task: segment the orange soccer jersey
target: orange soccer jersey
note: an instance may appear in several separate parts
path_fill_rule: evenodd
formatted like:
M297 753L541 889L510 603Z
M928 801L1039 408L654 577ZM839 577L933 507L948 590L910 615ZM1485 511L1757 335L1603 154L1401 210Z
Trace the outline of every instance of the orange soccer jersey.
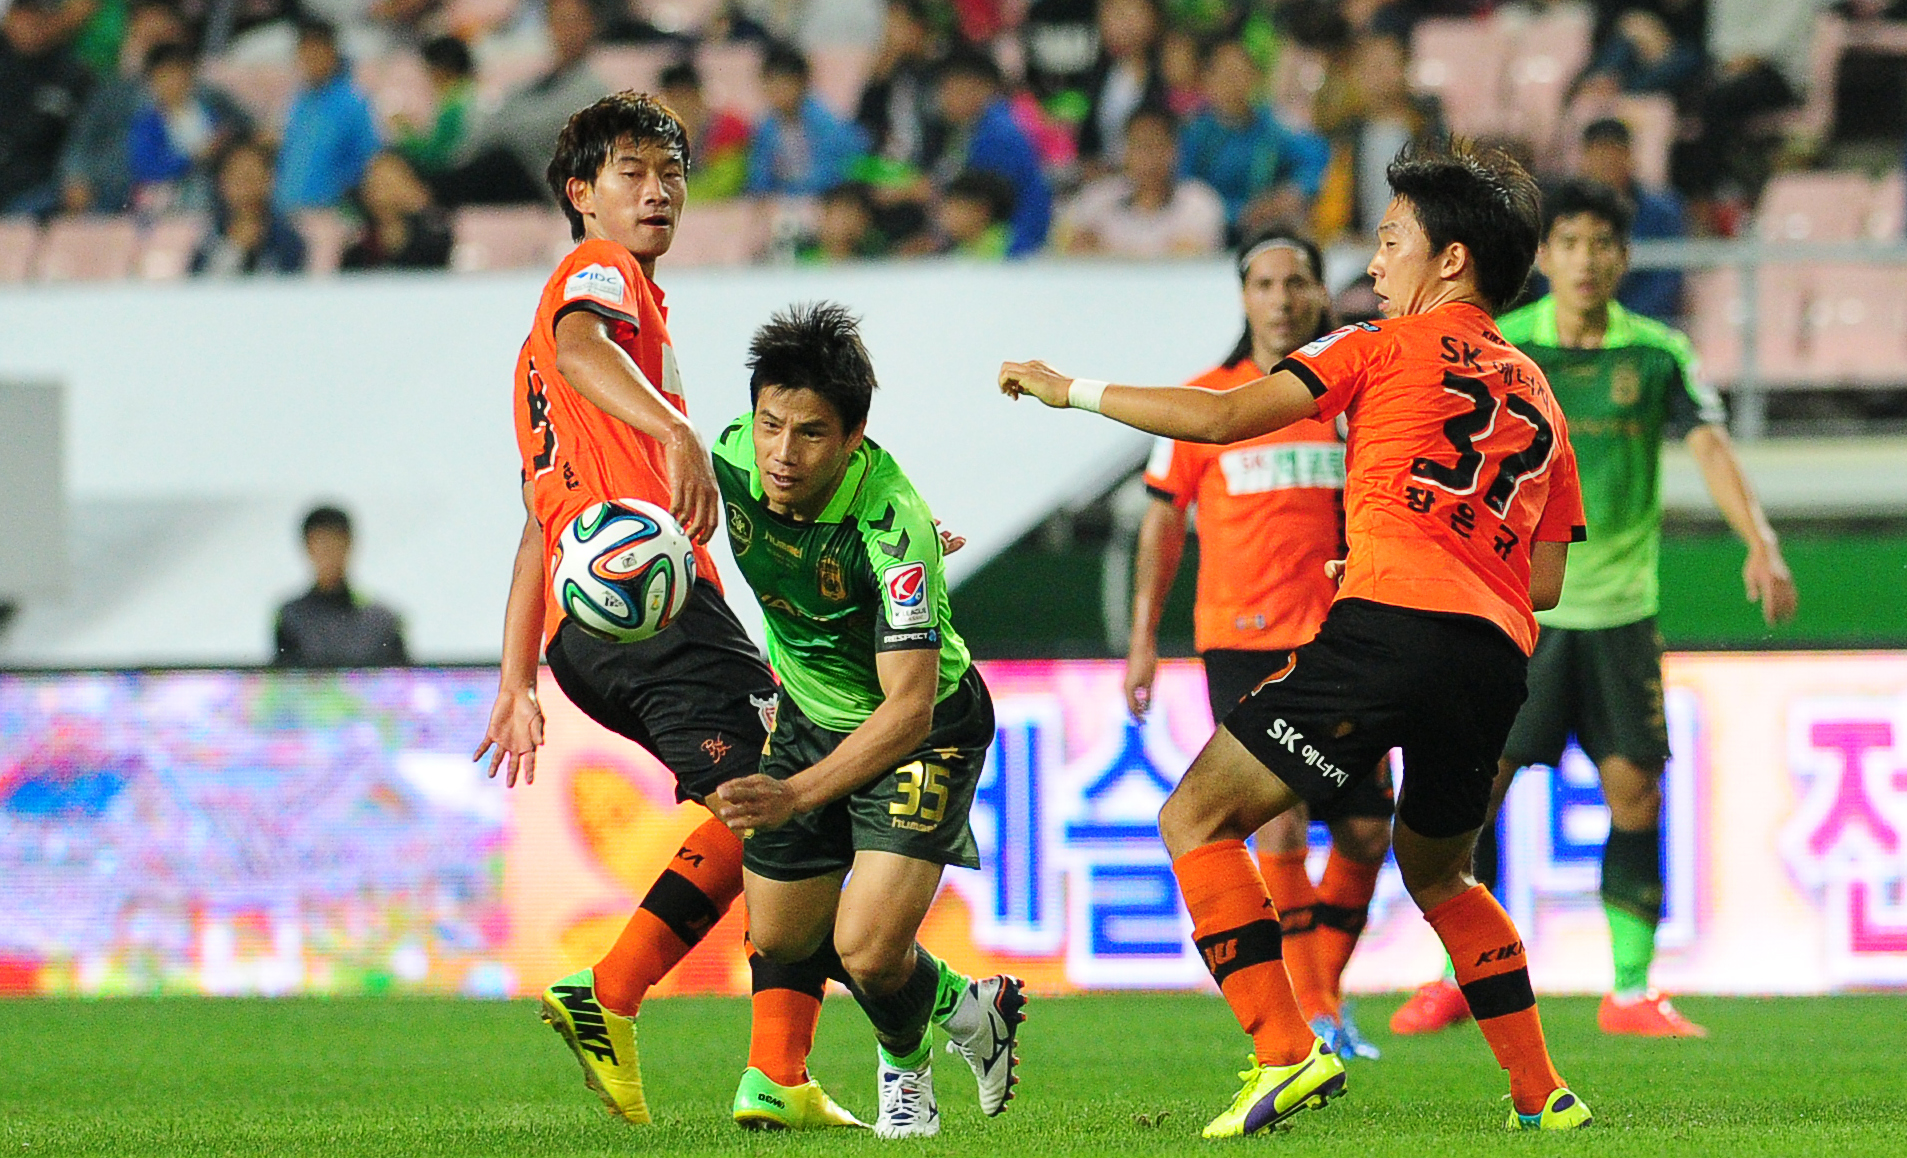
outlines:
M604 413L570 386L557 368L555 326L572 310L588 310L610 321L614 341L628 353L643 376L677 411L687 414L680 378L667 330L662 291L644 275L628 249L604 239L582 241L560 264L545 284L531 332L520 353L515 382L515 424L524 480L534 484L534 510L543 530L546 567L545 640L554 635L563 615L547 587L560 533L583 508L598 501L635 497L668 509L671 492L663 449L657 440ZM715 567L704 546L696 546L697 574L719 584Z
M1217 649L1290 650L1310 641L1329 608L1336 589L1324 571L1324 563L1341 556L1344 447L1332 422L1304 420L1269 434L1223 447L1160 438L1145 473L1148 490L1183 511L1195 501L1201 546L1194 617L1196 647L1202 652ZM1232 367L1218 367L1187 384L1224 391L1264 376L1248 357Z
M1301 348L1279 364L1307 383L1327 420L1343 412L1348 419L1346 506L1349 555L1338 598L1358 598L1405 608L1472 615L1496 623L1527 655L1537 637L1529 593L1531 543L1581 541L1584 519L1575 460L1564 418L1539 368L1498 333L1488 313L1469 303L1449 303L1422 314L1344 327Z

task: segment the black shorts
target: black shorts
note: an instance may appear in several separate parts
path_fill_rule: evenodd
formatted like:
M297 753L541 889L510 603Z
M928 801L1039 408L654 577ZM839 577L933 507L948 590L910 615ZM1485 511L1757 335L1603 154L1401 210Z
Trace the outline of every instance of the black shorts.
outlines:
M1529 695L1505 743L1504 760L1519 767L1535 764L1555 766L1573 734L1586 754L1598 764L1610 756L1624 757L1645 770L1660 770L1669 755L1661 665L1664 647L1654 616L1634 623L1607 629L1542 628L1529 668Z
M936 705L929 734L892 770L845 796L774 829L758 831L744 840L744 866L775 881L799 881L850 868L858 850L882 851L942 865L980 866L969 819L972 803L996 729L991 696L976 668L969 668L954 691ZM836 749L847 734L818 726L784 695L761 771L783 780L815 764Z
M1220 721L1257 686L1288 662L1292 653L1285 650L1212 649L1201 653L1206 675L1213 719ZM1372 776L1358 780L1348 792L1322 809L1311 811L1311 819L1328 824L1351 818L1376 818L1389 820L1395 811L1388 756L1381 758Z
M1316 638L1295 652L1290 666L1261 683L1223 720L1226 729L1316 812L1328 808L1371 774L1379 761L1393 747L1403 748L1404 782L1397 803L1397 819L1422 836L1447 839L1482 827L1500 752L1525 693L1526 657L1498 627L1477 617L1416 611L1355 599L1335 602Z
M756 772L779 692L767 665L714 585L703 578L695 583L677 622L650 639L630 644L603 641L565 620L547 647L546 658L557 683L574 705L601 725L632 740L653 753L675 775L677 800L702 800L723 782Z

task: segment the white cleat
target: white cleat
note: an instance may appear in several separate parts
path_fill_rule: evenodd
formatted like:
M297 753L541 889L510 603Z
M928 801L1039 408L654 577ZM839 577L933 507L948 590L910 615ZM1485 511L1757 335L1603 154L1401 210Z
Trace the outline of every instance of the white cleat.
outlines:
M936 1136L939 1132L940 1122L931 1073L931 1055L915 1070L904 1070L890 1063L885 1053L877 1049L879 1092L879 1116L873 1128L875 1135L883 1139L893 1139Z
M980 1107L987 1116L999 1115L1014 1096L1018 1080L1017 1031L1025 1019L1023 981L1008 975L998 975L970 982L957 1005L942 1027L949 1033L948 1051L964 1058L976 1077Z

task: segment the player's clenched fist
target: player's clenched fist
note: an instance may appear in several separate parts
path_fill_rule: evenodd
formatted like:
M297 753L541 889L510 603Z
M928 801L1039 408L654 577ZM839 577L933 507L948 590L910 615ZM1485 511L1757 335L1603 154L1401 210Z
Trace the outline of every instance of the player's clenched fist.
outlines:
M717 790L713 809L719 819L738 835L745 838L755 830L775 828L788 822L800 809L793 789L785 782L766 775L756 774L724 783Z
M999 377L999 385L1002 393L1016 399L1023 395L1031 395L1050 407L1063 408L1069 405L1068 398L1073 379L1058 373L1041 361L1036 360L1028 362L1003 362Z
M681 426L682 433L664 440L665 459L671 482L671 513L689 536L697 543L707 543L719 525L720 498L708 451L692 428L685 421Z

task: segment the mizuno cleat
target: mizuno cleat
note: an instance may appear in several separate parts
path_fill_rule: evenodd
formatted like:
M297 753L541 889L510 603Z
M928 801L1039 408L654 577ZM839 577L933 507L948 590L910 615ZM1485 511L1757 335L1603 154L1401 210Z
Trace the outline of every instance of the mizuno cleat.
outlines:
M1586 1104L1565 1086L1551 1092L1542 1111L1536 1114L1523 1114L1512 1108L1508 1121L1508 1128L1512 1130L1548 1130L1555 1131L1577 1129L1592 1124L1593 1116Z
M868 1128L864 1123L832 1100L815 1080L792 1086L783 1086L770 1079L758 1068L750 1067L744 1072L734 1098L733 1118L744 1129L767 1130L801 1130L840 1127Z
M1467 1001L1454 981L1448 978L1441 978L1421 986L1391 1017L1389 1027L1393 1034L1404 1036L1438 1032L1469 1020L1471 1016Z
M540 1017L565 1040L582 1067L586 1085L600 1097L610 1114L634 1125L651 1122L643 1091L633 1020L602 1007L594 994L592 969L583 969L556 982L542 993Z
M931 1051L925 1051L917 1069L903 1069L891 1062L885 1052L878 1049L879 1116L873 1129L876 1136L885 1139L934 1136L939 1133L940 1122L931 1071Z
M946 1049L963 1057L976 1076L980 1107L987 1116L999 1115L1016 1093L1018 1057L1016 1051L1018 1027L1025 1021L1023 982L1011 976L999 975L969 982L959 1004L942 1026L951 1035Z
M1344 1065L1322 1040L1315 1040L1310 1055L1296 1064L1281 1066L1258 1065L1239 1074L1243 1086L1228 1109L1203 1128L1204 1138L1240 1137L1267 1131L1305 1108L1320 1108L1346 1090Z
M1598 1026L1603 1034L1652 1037L1702 1038L1709 1035L1706 1029L1690 1021L1676 1009L1668 998L1650 989L1645 996L1633 1002L1618 1002L1611 994L1604 997L1598 1009Z

